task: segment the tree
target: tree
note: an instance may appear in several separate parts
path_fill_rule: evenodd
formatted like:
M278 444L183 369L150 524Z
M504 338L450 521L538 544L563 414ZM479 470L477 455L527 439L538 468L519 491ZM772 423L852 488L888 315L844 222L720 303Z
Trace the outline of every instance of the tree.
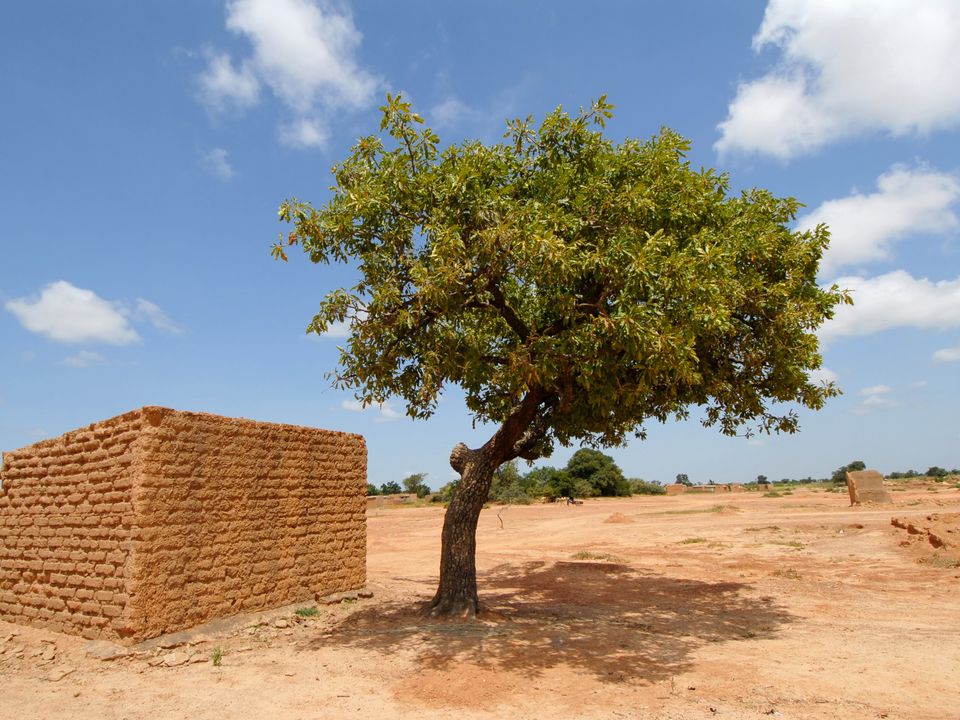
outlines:
M380 494L384 495L397 494L401 493L402 491L401 487L394 481L390 481L381 485Z
M932 466L926 471L925 475L929 477L942 478L947 476L948 474L947 470L938 466Z
M415 473L405 478L401 481L404 492L416 494L418 498L422 498L430 493L430 489L423 480L428 473Z
M832 473L831 479L834 484L846 484L846 472L861 471L866 469L866 464L861 460L855 460L848 464L840 467Z
M585 481L593 490L592 495L609 496L630 496L630 485L612 457L594 449L584 448L579 450L570 458L565 469L566 473L573 478Z
M366 494L369 496L373 496L378 495L380 491L378 489L374 484L367 483L367 490Z
M503 503L515 503L528 504L531 498L526 486L524 478L517 467L516 461L510 461L500 466L494 473L489 494L489 499Z
M690 405L701 409L704 423L732 436L740 431L795 432L799 424L793 405L818 408L839 390L832 384L811 383L808 373L821 365L815 330L848 295L836 287L821 289L815 278L828 238L826 227L796 233L789 228L800 204L759 189L728 195L728 177L709 169L695 170L684 160L690 143L667 128L647 141L613 142L602 135L612 107L603 97L573 117L558 107L537 126L530 117L508 121L505 142L488 145L473 140L440 148L439 139L400 97L387 96L378 136L362 137L334 171L332 195L321 208L293 198L281 203L279 217L293 227L273 248L274 257L286 260L288 247L298 244L315 263L350 262L359 277L354 285L329 291L307 330L321 334L334 324L347 323L348 332L332 382L366 405L400 397L412 419L430 417L446 384L460 385L475 421L496 426L489 440L473 450L461 442L453 448L449 462L461 479L444 516L439 586L429 608L434 614L475 613L479 608L475 571L476 525L496 469L506 461L547 457L555 445L617 446L633 435L644 437L645 422L688 417Z
M676 484L681 485L692 486L693 484L686 473L680 473L676 475Z
M524 478L529 492L533 494L545 496L552 499L569 496L574 493L574 480L566 471L549 466L532 469Z
M666 489L659 483L655 481L646 481L642 479L630 479L632 494L643 495L662 495L666 493Z
M767 476L763 475L764 474L759 474L756 479L756 481L758 484L762 483L766 483L768 479Z

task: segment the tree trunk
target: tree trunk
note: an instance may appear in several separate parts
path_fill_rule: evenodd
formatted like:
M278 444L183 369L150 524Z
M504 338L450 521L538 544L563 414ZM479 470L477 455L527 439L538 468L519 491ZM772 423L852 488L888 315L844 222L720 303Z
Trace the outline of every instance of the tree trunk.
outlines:
M473 618L480 610L476 573L476 531L479 515L488 496L494 473L502 463L523 455L531 425L545 396L542 391L530 391L514 409L492 438L479 449L473 450L461 443L454 447L450 457L450 464L462 476L445 514L442 535L439 585L435 595L426 608L431 615L456 615Z
M453 615L472 617L480 611L477 587L475 558L476 548L476 531L479 514L488 497L493 475L499 464L490 454L486 447L476 450L470 450L461 443L455 447L451 457L451 463L461 474L461 479L445 514L442 535L439 587L427 610L434 615Z

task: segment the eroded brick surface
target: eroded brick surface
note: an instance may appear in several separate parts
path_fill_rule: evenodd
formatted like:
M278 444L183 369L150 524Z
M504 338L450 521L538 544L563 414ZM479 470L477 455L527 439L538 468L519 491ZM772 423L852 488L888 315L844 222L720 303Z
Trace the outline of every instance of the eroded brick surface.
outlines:
M366 450L362 436L156 408L144 408L5 455L0 496L0 618L94 638L137 640L195 625L216 617L275 606L360 587L365 583Z

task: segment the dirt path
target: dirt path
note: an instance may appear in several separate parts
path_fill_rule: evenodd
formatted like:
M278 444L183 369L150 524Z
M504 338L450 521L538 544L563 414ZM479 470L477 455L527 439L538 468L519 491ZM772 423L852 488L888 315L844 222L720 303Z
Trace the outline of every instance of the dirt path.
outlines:
M43 718L341 718L644 718L696 720L700 718L888 718L945 720L960 717L960 571L949 548L935 548L889 523L893 516L921 525L935 513L938 537L946 537L960 506L960 490L940 488L895 493L893 506L850 509L844 495L805 491L770 499L755 493L588 501L584 506L534 506L484 510L479 527L481 594L489 610L478 623L427 622L415 611L434 589L442 514L439 508L373 510L369 515L368 574L374 598L321 607L315 617L301 618L290 608L238 621L234 627L195 634L187 644L108 660L92 658L84 640L0 623L0 720ZM220 667L210 661L217 648L223 653Z

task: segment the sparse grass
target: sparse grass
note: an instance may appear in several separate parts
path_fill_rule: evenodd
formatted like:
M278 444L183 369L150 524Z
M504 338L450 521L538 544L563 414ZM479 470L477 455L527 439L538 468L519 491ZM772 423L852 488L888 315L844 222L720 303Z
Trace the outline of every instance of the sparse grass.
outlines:
M767 526L754 526L745 528L744 531L746 532L771 531L778 531L782 529L776 525L769 525Z
M570 556L575 560L590 560L612 562L622 562L621 559L613 555L606 553L598 553L587 550L581 550Z
M221 666L223 655L222 649L218 646L213 649L211 656L211 661L213 665L217 667Z
M777 498L781 497L785 494L777 491L770 491L763 494L763 497L773 498Z
M708 508L699 508L680 510L675 510L665 511L655 514L668 515L684 515L691 514L714 513L718 513L726 511L739 512L740 508L734 505L716 505Z
M311 606L298 609L295 612L295 614L301 617L307 618L308 617L314 617L318 615L320 610L315 606Z
M778 569L771 574L772 577L782 578L794 580L798 580L802 578L802 576L799 572L792 568L787 568L785 569Z
M919 559L918 562L922 564L944 569L951 569L960 568L960 561L949 557L944 557L935 553L933 556Z
M677 544L691 544L702 543L706 542L706 538L700 537L692 537L681 540Z
M802 549L806 547L804 543L794 540L788 541L774 540L769 543L798 549Z

